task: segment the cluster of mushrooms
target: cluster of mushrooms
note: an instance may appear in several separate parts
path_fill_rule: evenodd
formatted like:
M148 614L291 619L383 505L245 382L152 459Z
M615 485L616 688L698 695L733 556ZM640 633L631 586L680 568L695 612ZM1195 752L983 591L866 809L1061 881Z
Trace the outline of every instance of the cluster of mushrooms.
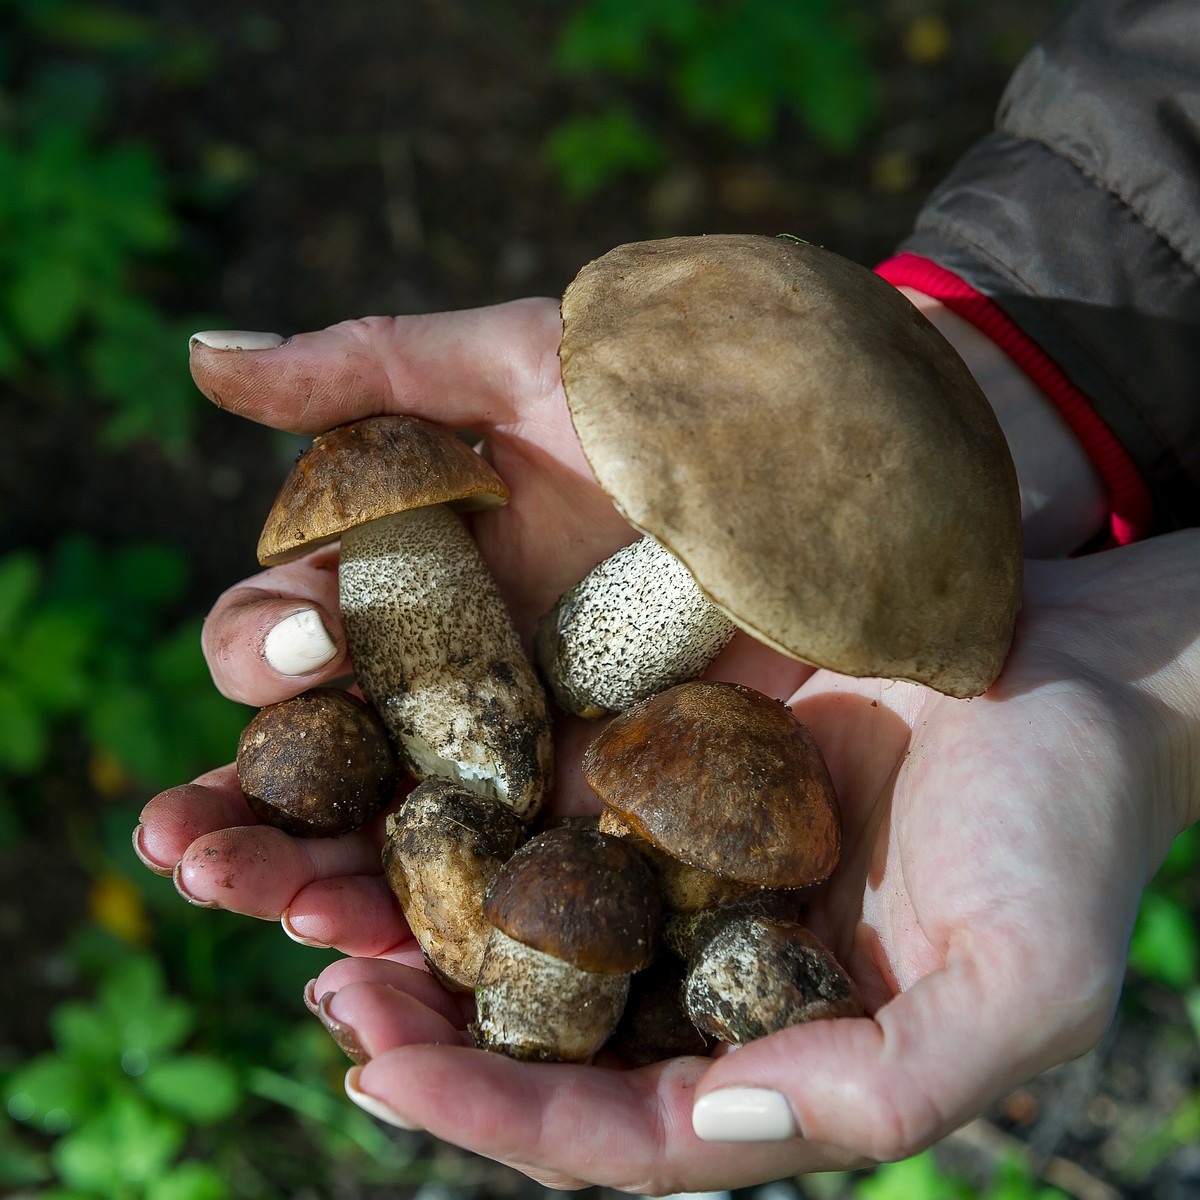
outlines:
M455 433L405 415L368 418L319 436L291 471L261 535L259 561L274 565L339 540L339 606L361 695L324 687L261 711L242 734L238 778L256 813L300 836L335 836L358 827L394 799L401 777L418 781L386 823L384 872L433 973L449 988L476 994L475 1043L522 1059L588 1061L605 1045L635 1065L751 1040L796 1022L862 1013L849 976L801 920L806 899L838 864L842 828L835 789L815 739L784 704L744 686L699 678L737 629L804 663L850 675L913 680L958 698L981 694L999 672L1011 639L1021 587L1020 501L1008 449L987 402L952 349L889 284L841 257L794 239L712 235L623 245L584 267L563 297L562 377L573 422L595 477L639 536L570 589L537 626L532 663L460 514L505 503L509 492L490 465ZM582 764L602 814L546 826L542 808L554 782L552 710L601 721Z

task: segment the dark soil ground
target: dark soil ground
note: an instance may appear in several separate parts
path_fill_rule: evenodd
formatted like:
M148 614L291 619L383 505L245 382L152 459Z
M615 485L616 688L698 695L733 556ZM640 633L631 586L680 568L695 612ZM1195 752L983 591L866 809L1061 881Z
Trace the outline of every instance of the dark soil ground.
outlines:
M867 263L885 256L906 232L922 197L973 139L984 131L1016 54L1033 40L1055 6L1048 0L942 4L950 36L946 53L926 62L904 45L913 20L935 6L902 0L871 7L870 35L886 98L880 121L853 155L834 157L787 120L771 144L751 151L714 132L689 128L655 86L634 96L672 147L672 165L656 178L614 185L586 203L569 202L543 161L543 139L562 114L602 103L612 84L564 78L553 66L550 48L564 7L544 0L411 0L405 3L258 0L144 0L140 7L172 35L205 38L216 54L200 81L173 88L132 83L122 100L125 131L150 140L179 172L229 181L229 197L219 205L195 204L184 276L153 282L177 311L205 313L210 326L295 332L366 314L417 312L477 305L532 294L558 295L583 262L623 241L672 234L724 231L794 233ZM226 586L250 572L258 526L273 494L292 444L206 407L191 447L172 457L146 446L98 459L87 437L26 412L6 430L7 467L0 491L6 544L36 545L71 527L106 538L162 540L185 546L196 567L198 613ZM1200 1149L1183 1147L1131 1175L1135 1155L1200 1079L1200 1061L1177 996L1143 987L1096 1052L1024 1088L947 1144L948 1161L973 1170L1011 1152L1024 1156L1044 1178L1082 1200L1182 1200L1200 1195ZM0 925L10 936L51 875L43 863L10 863ZM74 898L59 886L39 904L48 928L67 923ZM38 1004L25 1004L17 1018L36 1048ZM519 1189L492 1176L476 1195Z

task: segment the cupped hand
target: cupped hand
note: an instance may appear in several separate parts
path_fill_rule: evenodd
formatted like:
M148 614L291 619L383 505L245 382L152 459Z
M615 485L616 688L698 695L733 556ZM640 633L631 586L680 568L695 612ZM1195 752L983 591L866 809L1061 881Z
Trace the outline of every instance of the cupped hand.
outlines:
M328 967L312 987L327 1021L357 1048L347 1090L367 1110L400 1126L418 1127L561 1188L594 1184L649 1193L738 1187L790 1174L906 1157L971 1118L1017 1083L1088 1049L1101 1037L1117 1000L1139 895L1174 833L1190 822L1200 777L1200 534L1192 532L1072 562L1031 564L1025 608L1006 670L987 695L955 701L914 685L812 674L790 699L825 751L845 812L845 856L805 919L839 953L863 991L870 1017L797 1026L714 1059L685 1058L646 1068L524 1064L469 1048L462 1007L429 1001L427 979L411 958L344 960Z
M536 620L595 564L635 535L595 482L574 434L562 389L557 352L562 329L555 301L537 299L454 313L351 321L275 345L260 337L209 335L206 341L266 345L260 349L218 349L194 339L190 365L199 388L222 409L291 432L314 434L351 420L387 412L405 412L475 435L511 492L508 505L469 517L473 532L528 647ZM245 804L231 766L156 796L146 807L135 835L136 852L151 870L173 875L181 894L194 903L282 921L291 936L355 954L375 955L404 942L408 931L380 875L381 820L346 838L299 841L257 821ZM218 599L204 626L203 647L217 688L232 698L259 707L345 676L351 670L337 611L336 549L326 548L238 583ZM578 757L590 732L583 722L564 718L556 732L558 780L550 811L565 813L595 804L578 776ZM753 672L765 653L747 641L730 647L723 660L726 673ZM796 678L796 664L785 665L790 683Z
M1120 985L1127 941L1141 889L1198 789L1197 535L1183 534L1073 562L1032 564L1018 637L1004 675L985 697L958 702L913 685L816 673L738 638L709 673L789 700L823 747L844 804L845 859L806 917L849 967L866 997L870 1018L799 1026L715 1059L686 1058L647 1068L521 1064L469 1047L469 998L449 996L432 982L379 872L379 826L339 839L296 840L252 818L229 766L151 800L136 838L139 855L194 901L278 920L293 936L355 955L328 968L312 988L326 1020L366 1064L350 1076L351 1095L370 1110L515 1166L556 1187L594 1183L643 1192L723 1188L912 1153L972 1116L1014 1083L1088 1048L1105 1028ZM476 433L513 494L510 506L474 517L474 531L524 636L560 592L632 534L594 483L570 427L557 371L558 317L553 303L532 301L469 313L348 323L262 351L193 350L193 371L202 389L225 408L284 429L313 433L370 413L402 410ZM335 556L327 550L229 589L207 621L204 646L217 684L230 696L261 705L344 675L348 668L336 614ZM329 640L320 666L286 675L273 667L269 633L297 613L314 614ZM576 767L588 728L564 720L559 737L559 813L591 803Z

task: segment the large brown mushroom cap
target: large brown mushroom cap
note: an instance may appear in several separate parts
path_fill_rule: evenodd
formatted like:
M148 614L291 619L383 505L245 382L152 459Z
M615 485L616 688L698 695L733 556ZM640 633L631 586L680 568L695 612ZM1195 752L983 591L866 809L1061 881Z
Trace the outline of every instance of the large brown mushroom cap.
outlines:
M538 835L516 851L493 878L484 901L484 913L493 926L509 937L588 973L626 974L642 969L654 959L662 910L653 874L641 855L622 839L577 826L562 826Z
M833 785L821 752L808 729L780 702L742 685L704 681L681 684L643 702L612 720L589 745L583 760L584 775L592 789L634 832L682 862L758 887L797 888L821 881L831 873L840 855L840 814Z
M460 512L498 506L508 500L508 489L492 467L451 430L410 416L394 413L349 423L317 437L298 459L286 479L266 520L257 549L261 565L276 565L338 538L348 529L397 512L443 503Z
M957 697L978 694L997 676L1009 646L1020 594L1022 548L1019 497L1011 455L991 408L958 355L902 295L870 271L813 245L782 238L724 235L643 242L618 247L582 269L563 297L562 375L575 428L598 481L628 520L682 558L708 597L758 640L803 661L844 673L915 680Z

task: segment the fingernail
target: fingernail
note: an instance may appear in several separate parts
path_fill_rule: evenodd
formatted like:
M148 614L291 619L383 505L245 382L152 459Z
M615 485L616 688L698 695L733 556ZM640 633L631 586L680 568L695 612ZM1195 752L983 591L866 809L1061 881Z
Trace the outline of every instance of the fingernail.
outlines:
M731 1087L710 1092L696 1101L692 1116L694 1133L702 1140L720 1142L750 1142L787 1140L797 1135L796 1124L788 1101L782 1094L768 1089L745 1087Z
M280 920L281 926L286 935L294 942L307 947L325 949L329 948L328 943L315 939L309 938L299 933L291 923L289 912L285 911Z
M160 862L150 856L144 846L144 826L140 823L133 829L132 840L132 845L135 855L144 866L156 874L163 876L170 876L173 871L173 865Z
M286 339L282 336L272 332L237 330L206 330L192 334L189 343L198 343L210 348L223 351L242 350L246 351L278 348Z
M296 611L276 624L266 635L263 645L264 658L275 671L286 676L299 676L316 670L328 663L338 652L315 609L307 608Z
M305 986L303 997L305 1005L314 1016L318 1015L319 1002L316 996L316 987L317 981L315 978L309 980Z
M355 1064L361 1065L369 1061L369 1056L352 1027L333 1016L329 1009L330 1002L336 993L331 991L324 994L320 999L317 1006L316 1015L339 1048Z
M362 1067L353 1065L346 1073L344 1086L348 1098L365 1112L383 1122L401 1130L415 1131L421 1128L402 1118L383 1102L361 1090L358 1082Z
M216 902L209 900L201 900L190 893L183 880L183 861L176 865L171 874L173 883L180 896L190 904L196 907L212 909L220 907Z

